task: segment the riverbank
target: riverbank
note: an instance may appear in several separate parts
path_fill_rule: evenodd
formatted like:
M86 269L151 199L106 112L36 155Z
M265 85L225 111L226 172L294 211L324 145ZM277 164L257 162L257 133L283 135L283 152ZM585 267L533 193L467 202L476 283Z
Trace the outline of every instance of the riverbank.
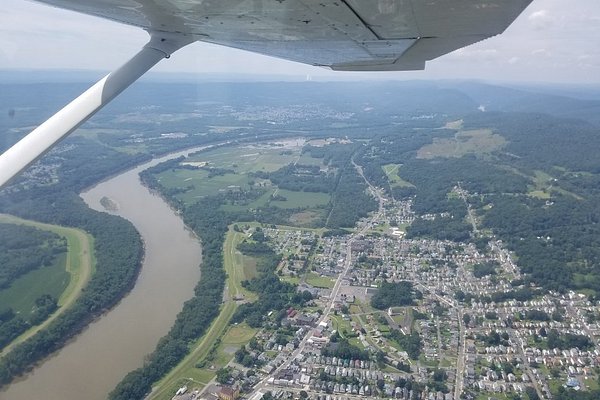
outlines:
M106 195L120 205L118 210L110 213L126 218L135 226L145 244L146 252L140 272L134 287L114 308L93 322L59 351L43 362L22 379L10 385L1 393L1 397L17 400L32 398L43 392L46 399L55 400L67 400L81 398L83 394L87 399L105 399L108 393L127 372L143 364L145 355L152 351L159 338L165 334L173 323L184 302L193 296L193 288L200 275L201 248L199 242L184 225L180 217L161 199L147 190L140 182L138 172L169 157L165 156L138 166L106 180L87 190L80 195L92 209L105 212L99 200Z

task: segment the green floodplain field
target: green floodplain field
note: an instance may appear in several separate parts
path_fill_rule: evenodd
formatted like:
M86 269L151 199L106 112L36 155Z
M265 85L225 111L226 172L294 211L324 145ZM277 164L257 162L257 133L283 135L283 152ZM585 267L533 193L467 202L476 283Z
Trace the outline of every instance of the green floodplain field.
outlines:
M45 294L49 294L58 299L59 308L42 323L29 329L3 349L3 353L8 351L17 344L25 340L44 328L60 315L74 303L94 272L95 261L93 255L93 237L81 230L27 220L5 214L0 214L0 222L31 226L43 230L51 231L67 240L67 252L59 255L52 265L33 270L15 280L9 288L0 291L0 303L3 308L11 308L17 312L29 312L34 305L35 299Z
M321 159L314 158L301 152L304 141L287 143L283 146L271 144L228 146L201 152L191 155L182 163L182 167L189 166L202 167L202 169L175 168L159 173L157 177L161 185L167 189L186 189L181 193L177 194L177 198L187 204L194 203L199 198L230 190L247 190L252 187L264 189L264 193L255 200L244 206L232 205L224 205L223 208L229 211L237 211L243 209L263 207L268 204L281 208L317 208L327 205L331 199L330 194L326 193L295 191L280 189L269 181L255 178L250 173L261 171L266 172L273 172L293 162L305 165L315 165L325 168ZM212 176L207 168L224 169L226 173ZM272 196L280 196L286 200L275 200Z

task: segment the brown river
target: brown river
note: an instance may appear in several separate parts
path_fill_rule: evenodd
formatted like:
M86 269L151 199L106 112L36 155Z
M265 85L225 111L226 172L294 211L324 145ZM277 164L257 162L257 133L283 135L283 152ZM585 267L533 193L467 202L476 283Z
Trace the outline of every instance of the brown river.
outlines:
M193 289L200 276L201 248L199 241L184 225L181 219L164 201L141 184L138 176L139 172L166 160L200 150L196 148L155 159L103 182L80 195L93 210L105 211L100 202L101 197L107 197L119 207L113 212L131 221L140 233L145 243L145 257L141 271L134 288L116 307L94 322L61 350L47 359L26 376L0 391L0 400L22 400L40 398L47 400L103 400L126 373L142 365L144 357L153 350L159 338L167 333L183 303L193 295Z

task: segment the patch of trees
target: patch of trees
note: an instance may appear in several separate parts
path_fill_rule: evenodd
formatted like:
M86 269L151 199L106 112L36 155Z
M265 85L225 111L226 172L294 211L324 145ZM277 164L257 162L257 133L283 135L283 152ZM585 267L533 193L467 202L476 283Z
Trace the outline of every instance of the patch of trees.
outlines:
M203 167L199 168L208 171L208 176L207 176L209 179L218 176L222 176L228 174L234 174L235 172L234 170L225 168L209 167Z
M488 346L499 346L497 345L509 346L509 336L507 332L503 332L501 333L497 331L493 331L488 334L478 334L476 338L484 343Z
M574 348L577 348L581 350L587 350L592 349L594 345L592 341L587 336L568 333L560 334L556 329L552 329L547 332L547 345L549 349L557 348L562 350Z
M339 228L335 228L333 229L329 229L325 231L321 236L325 238L330 237L344 236L349 234L353 232L349 231L351 230Z
M242 345L235 353L234 357L236 362L240 364L245 367L250 368L256 365L257 363L260 364L260 362L257 357L247 350L245 345Z
M598 268L600 264L600 199L594 198L578 200L568 196L558 196L552 200L554 204L546 205L544 201L532 198L498 195L492 197L493 207L484 213L483 227L490 228L515 252L519 259L519 266L522 272L527 273L530 280L546 289L562 291L569 289L591 289L600 293L600 275Z
M576 391L572 389L559 386L557 393L553 393L553 398L557 400L595 400L600 398L600 389L589 390L581 391Z
M371 304L374 308L381 309L397 306L405 306L413 304L415 297L415 291L411 282L405 281L401 281L396 283L383 282L378 290L371 299Z
M431 377L428 382L427 386L431 389L436 392L440 391L448 394L449 390L446 383L447 375L444 370L439 369L435 369L432 373Z
M315 192L320 192L329 193L335 189L335 174L330 174L320 171L319 166L312 165L290 164L272 172L268 173L262 171L258 171L252 174L259 178L268 179L280 188L294 191Z
M44 266L48 266L52 264L58 254L66 252L66 245L63 239L51 232L41 230L33 227L22 225L0 223L0 290L9 287L14 280L28 272Z
M461 242L469 240L472 228L470 224L466 223L463 216L459 215L443 216L437 216L432 220L420 218L414 220L412 224L406 228L407 238L413 238L426 237L438 240L449 240L457 242Z
M370 195L366 192L367 186L363 179L349 161L339 173L339 180L332 198L332 208L328 217L326 227L331 229L340 228L347 228L354 227L357 221L362 218L367 216L369 212L377 210L378 202Z
M406 335L401 332L400 330L392 329L387 336L388 337L397 342L400 347L405 351L406 351L410 358L417 361L422 350L422 341L420 336L418 332L414 331L410 334Z
M550 315L549 315L545 312L541 310L533 309L529 310L528 309L524 316L526 320L544 321L550 321Z
M511 290L506 292L494 292L491 296L487 302L492 302L499 303L514 299L518 301L528 301L542 294L542 291L538 289L534 289L527 287L521 288L515 290Z
M361 350L360 348L349 343L348 339L342 338L338 336L333 340L326 346L322 349L321 354L326 357L335 357L343 359L360 360L365 360L365 361L370 359L369 352L365 350Z
M349 160L351 155L355 152L358 146L354 144L349 144L334 143L324 146L315 146L307 145L303 147L302 154L308 153L312 158L322 158L324 164L332 167L339 168L345 167Z
M232 322L239 322L246 321L251 327L258 327L262 326L264 318L270 311L275 311L282 319L284 314L283 311L290 307L300 307L313 298L310 292L298 293L295 286L287 282L282 282L275 273L276 268L281 260L281 256L276 254L262 243L243 243L238 244L238 249L244 254L254 256L257 260L257 268L258 276L246 281L242 281L242 286L249 290L258 293L258 299L252 303L246 303L239 306L232 319Z
M483 262L485 263L480 263L473 265L473 275L477 278L481 278L485 276L494 275L496 274L496 269L499 263L495 262Z
M255 257L259 257L265 255L271 255L272 251L270 247L266 243L260 242L249 242L245 241L237 244L237 249L244 254L249 255Z

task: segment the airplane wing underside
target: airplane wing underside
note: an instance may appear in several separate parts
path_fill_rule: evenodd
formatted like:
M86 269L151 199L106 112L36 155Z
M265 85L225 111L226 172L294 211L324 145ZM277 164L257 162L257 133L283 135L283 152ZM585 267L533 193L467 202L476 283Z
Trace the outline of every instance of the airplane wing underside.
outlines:
M195 39L336 70L390 71L423 69L426 61L503 32L532 0L36 0L44 3L141 27L150 31L190 34Z

